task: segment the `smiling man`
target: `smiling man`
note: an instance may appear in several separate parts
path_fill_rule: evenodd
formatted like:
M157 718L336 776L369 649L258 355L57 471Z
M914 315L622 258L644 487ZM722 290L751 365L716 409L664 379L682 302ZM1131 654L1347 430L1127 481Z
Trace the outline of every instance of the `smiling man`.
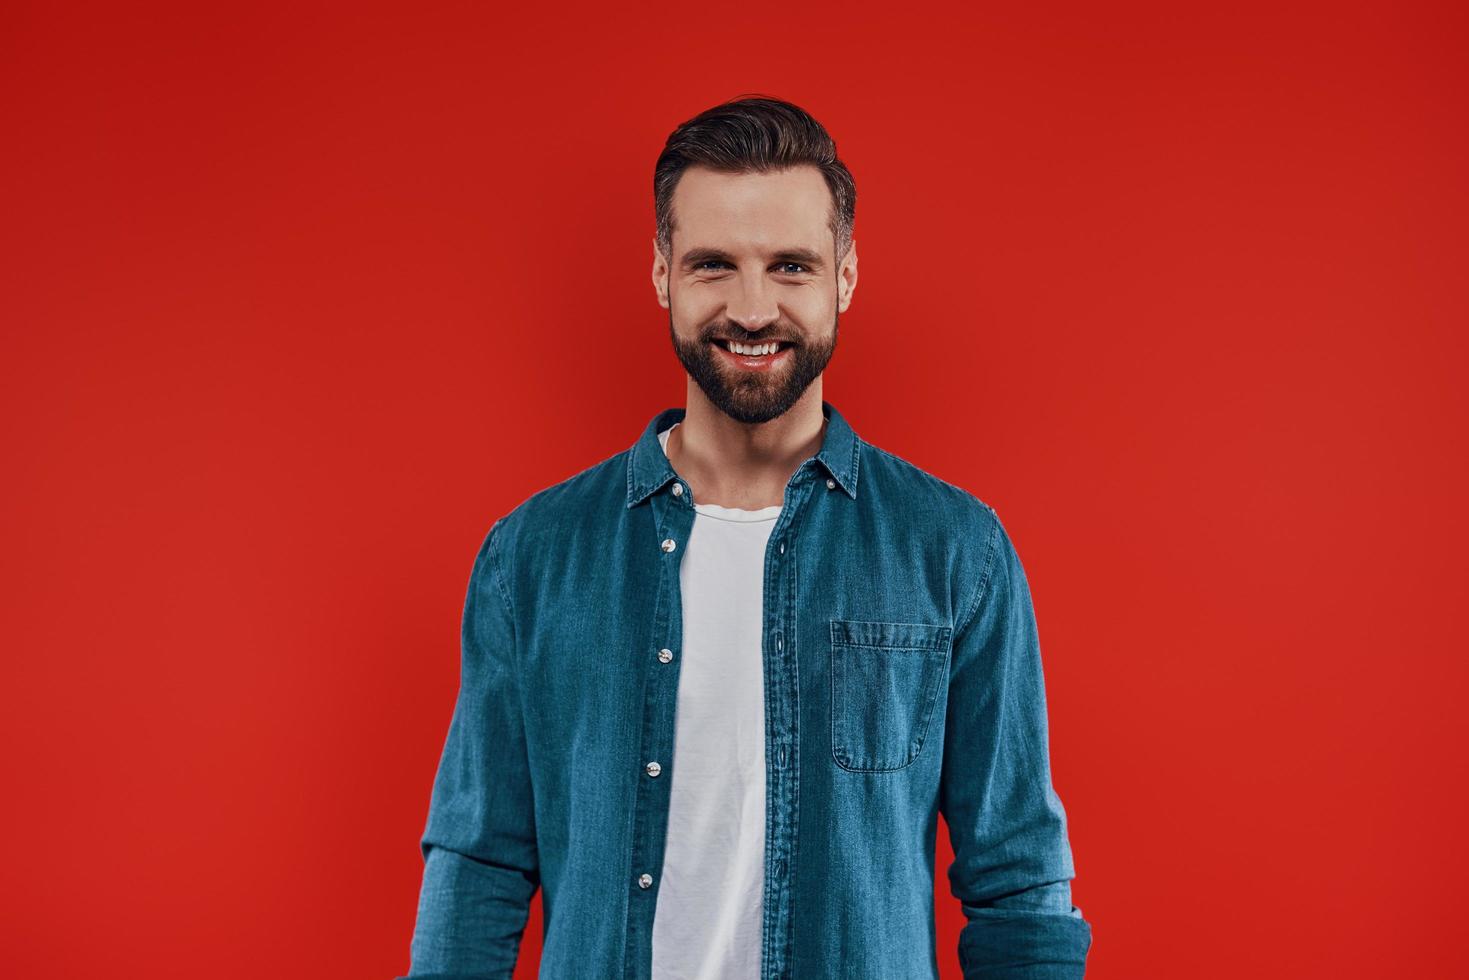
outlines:
M420 843L425 862L409 977L511 978L535 889L542 888L545 932L539 975L556 978L932 980L938 976L933 913L936 816L943 813L955 854L947 880L967 919L956 950L965 978L1081 978L1092 930L1070 899L1074 870L1064 810L1051 782L1043 674L1032 602L1017 550L991 506L861 438L822 393L822 378L857 283L854 182L823 126L794 104L756 96L712 107L673 131L655 166L652 282L688 379L685 405L657 412L629 448L529 498L492 525L473 564L464 611L460 687Z

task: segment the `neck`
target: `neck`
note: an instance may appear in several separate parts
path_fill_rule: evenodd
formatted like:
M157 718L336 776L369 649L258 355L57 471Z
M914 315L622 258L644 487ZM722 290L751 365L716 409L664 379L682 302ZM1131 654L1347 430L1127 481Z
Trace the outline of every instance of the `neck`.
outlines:
M689 485L694 501L742 509L756 509L783 504L786 485L801 463L819 451L825 435L826 420L821 411L820 379L816 380L785 414L763 423L741 423L718 410L691 381L685 418L669 435L667 450L672 467Z

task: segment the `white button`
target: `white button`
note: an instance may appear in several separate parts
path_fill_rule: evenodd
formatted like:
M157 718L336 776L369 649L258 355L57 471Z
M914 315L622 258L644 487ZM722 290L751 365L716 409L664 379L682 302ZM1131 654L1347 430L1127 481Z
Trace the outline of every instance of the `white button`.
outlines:
M779 546L779 551L782 555L785 551L785 544L783 540Z
M642 873L638 879L638 883L641 888L646 889L650 887L652 883L652 876L647 873Z
M837 486L834 480L829 477L826 482L828 489L833 489Z
M673 485L671 493L676 496L681 496L683 492L683 487L681 483L675 482Z
M650 777L657 777L662 771L659 763L655 761L647 763L645 770Z
M661 543L662 550L666 552L672 552L676 547L676 542L672 539L664 539Z
M666 664L673 659L673 652L667 648L659 649L658 658L661 662Z

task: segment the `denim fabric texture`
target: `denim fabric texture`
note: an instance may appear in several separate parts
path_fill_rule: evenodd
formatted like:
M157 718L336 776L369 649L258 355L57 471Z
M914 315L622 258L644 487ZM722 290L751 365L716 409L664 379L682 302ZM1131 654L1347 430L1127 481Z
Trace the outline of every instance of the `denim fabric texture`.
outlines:
M790 477L764 563L763 650L766 716L767 801L762 960L763 980L932 980L938 976L933 908L936 816L943 813L956 859L946 873L966 919L956 951L966 980L1057 980L1083 977L1092 929L1070 899L1074 870L1064 810L1051 781L1043 671L1032 601L1017 552L993 508L975 496L863 440L825 400L823 446ZM655 415L632 447L530 497L491 526L473 563L463 614L460 687L433 787L421 849L425 861L408 977L462 980L511 977L536 888L542 889L543 929L542 978L650 978L652 929L667 827L669 787L678 776L673 739L682 629L678 564L695 517L693 494L663 452L656 435L686 414L672 407Z

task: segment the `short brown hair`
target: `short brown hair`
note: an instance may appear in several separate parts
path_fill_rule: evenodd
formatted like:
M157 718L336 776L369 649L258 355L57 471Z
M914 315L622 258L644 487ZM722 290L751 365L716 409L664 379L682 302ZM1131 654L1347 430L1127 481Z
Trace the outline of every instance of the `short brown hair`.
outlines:
M668 138L655 166L654 181L656 240L661 253L670 257L674 217L671 210L674 191L685 168L697 164L723 173L770 172L805 164L816 166L827 183L833 202L829 222L834 238L836 259L839 263L850 246L855 215L856 185L850 172L837 156L835 141L815 118L793 103L765 96L750 94L716 105L681 123Z

